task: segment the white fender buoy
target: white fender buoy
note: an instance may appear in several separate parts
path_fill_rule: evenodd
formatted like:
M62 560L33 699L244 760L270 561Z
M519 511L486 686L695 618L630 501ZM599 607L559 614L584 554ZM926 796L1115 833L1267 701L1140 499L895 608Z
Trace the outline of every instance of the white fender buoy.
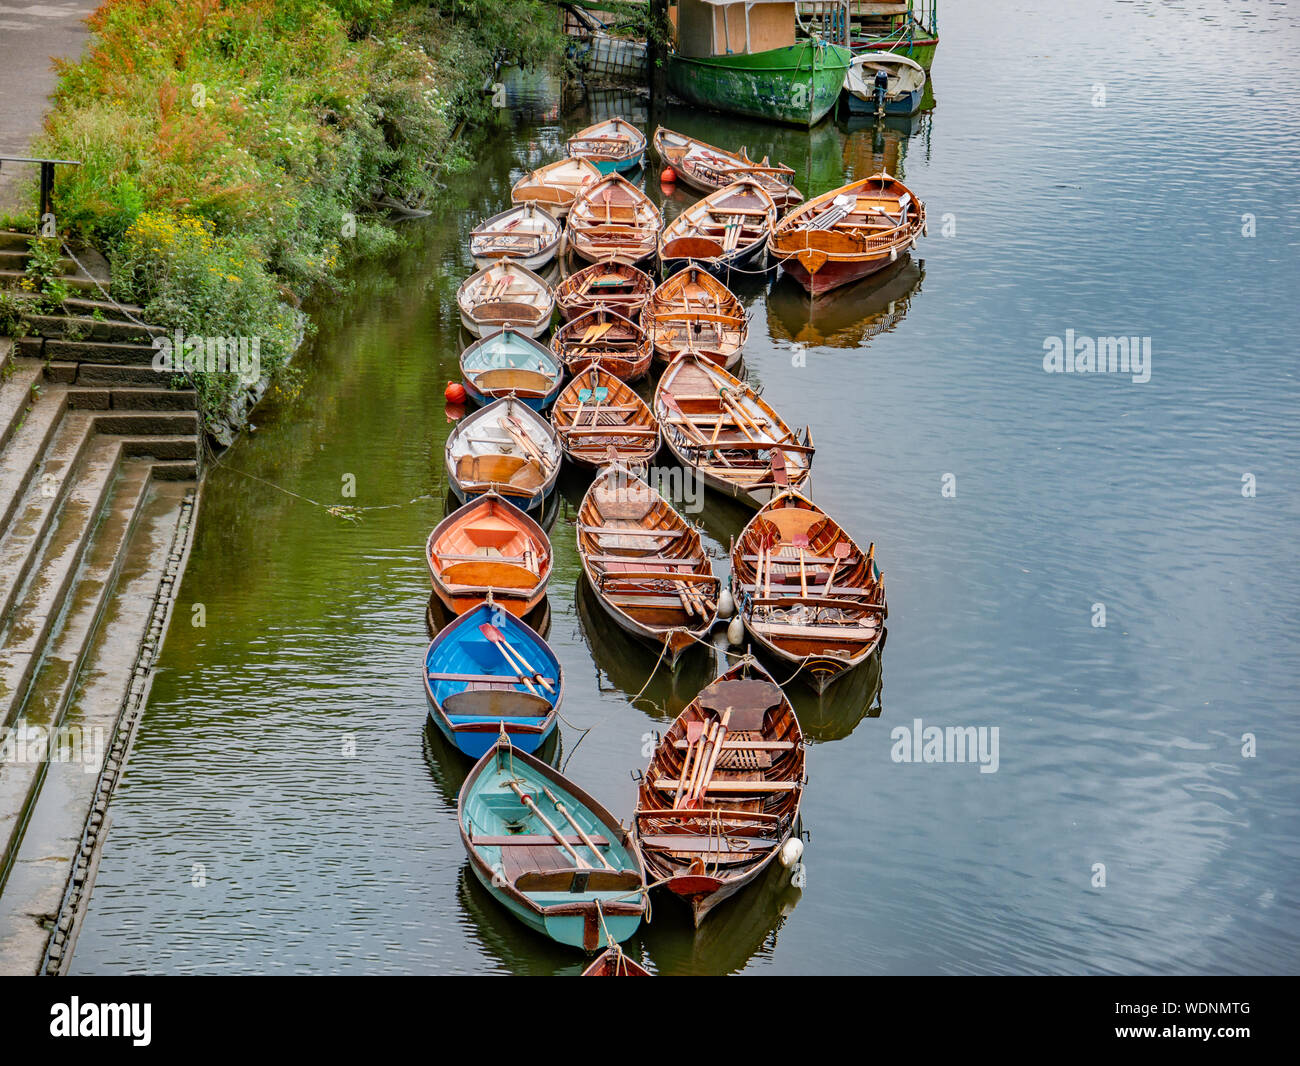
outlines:
M719 617L723 619L731 618L735 611L735 606L734 599L729 589L723 588L719 597L717 612Z
M922 235L928 237L928 222L923 224Z
M892 262L896 261L897 257L897 251L896 247L890 247L890 261Z
M799 861L802 856L804 849L802 838L793 835L784 842L779 853L779 860L784 867L789 868Z
M727 628L727 638L730 645L737 646L741 644L744 638L744 627L741 618L737 615L729 624Z

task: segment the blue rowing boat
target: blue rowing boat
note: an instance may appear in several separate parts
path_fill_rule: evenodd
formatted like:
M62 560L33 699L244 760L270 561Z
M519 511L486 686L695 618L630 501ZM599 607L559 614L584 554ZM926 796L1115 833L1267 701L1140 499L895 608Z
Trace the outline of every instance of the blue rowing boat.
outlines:
M515 747L509 738L502 735L468 774L458 797L458 821L473 873L488 892L516 918L559 943L596 952L629 938L638 928L648 904L644 867L634 839L604 807L557 771Z
M563 369L549 348L508 325L503 329L476 340L463 351L460 358L461 371L467 394L477 404L482 406L513 393L532 410L542 412L552 403L562 387Z
M430 718L447 739L463 753L477 760L493 747L503 730L511 739L517 752L533 753L556 727L558 706L563 692L563 669L545 640L525 623L489 600L461 615L441 631L427 649L425 660L425 686Z

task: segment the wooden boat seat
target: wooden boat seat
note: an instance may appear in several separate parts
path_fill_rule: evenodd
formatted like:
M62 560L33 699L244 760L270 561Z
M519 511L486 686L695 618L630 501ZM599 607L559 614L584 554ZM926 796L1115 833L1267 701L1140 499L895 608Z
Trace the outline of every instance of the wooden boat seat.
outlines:
M516 301L493 300L480 303L474 306L471 313L476 320L498 322L534 322L540 317L540 308L535 304Z
M586 556L588 561L594 563L631 566L642 569L655 566L678 566L682 565L695 566L701 564L704 560L703 556L680 557L623 555L609 554L590 554Z
M443 702L443 709L450 716L497 718L530 717L546 718L551 712L552 706L549 701L532 693L510 690L474 688L448 696ZM493 678L494 682L513 682L514 678L504 677ZM556 679L549 679L553 686Z
M673 239L665 243L663 253L664 259L714 259L726 253L722 244L709 238L688 236Z
M468 560L454 563L441 569L441 577L449 584L468 587L481 588L487 587L529 589L537 585L539 578L538 574L524 565L507 562L501 559L485 557L477 560Z
M580 870L569 864L561 868L534 872L526 872L513 879L516 888L522 892L555 892L576 894L583 892L630 892L642 886L641 876L635 871L609 871L601 869ZM517 849L503 849L503 868L506 853ZM562 855L557 846L551 854ZM506 877L510 876L506 867Z
M725 751L787 751L796 749L795 741L770 741L732 740L728 739L723 741L721 748ZM687 739L683 738L675 741L674 746L677 750L684 751L691 747Z
M679 529L646 529L634 527L625 528L619 527L614 528L579 524L579 531L599 537L620 536L651 537L675 539L685 535L687 531Z
M767 711L782 704L782 694L780 688L773 683L757 679L717 681L705 687L697 697L701 707L719 716L728 708L732 712L728 728L730 732L761 732Z
M641 835L638 839L642 846L676 852L707 853L737 854L742 855L748 852L769 850L780 842L776 838L733 835L727 837L723 847L719 850L717 834L711 836L682 833L684 834L671 834Z
M813 638L823 642L836 641L857 644L867 643L875 639L879 628L873 623L855 627L828 625L788 625L751 619L750 624L755 631L773 637Z
M531 846L542 845L557 846L555 838L547 834L519 834L505 836L471 835L471 844L478 846ZM600 847L611 847L610 841L603 836L589 834L590 841ZM576 847L586 847L577 835L565 836L566 843Z
M462 455L457 461L457 478L462 484L483 483L504 484L520 488L539 488L546 480L536 462L517 455L499 455Z
M475 373L471 371L473 383L481 390L535 392L544 394L549 391L555 382L554 377L537 371L511 368L501 368Z
M749 821L775 823L780 821L779 815L758 811L702 807L698 808L638 808L634 813L635 818L659 821L684 821L718 817L726 821ZM678 787L675 779L671 784L674 790Z
M745 780L734 778L720 778L716 776L708 783L706 794L716 792L738 794L792 791L802 787L800 782L786 781ZM678 785L678 778L655 778L651 787L667 791L676 789Z
M463 682L479 684L493 684L516 685L520 683L514 676L458 673L452 672L429 672L427 675L430 681L438 681L442 680Z

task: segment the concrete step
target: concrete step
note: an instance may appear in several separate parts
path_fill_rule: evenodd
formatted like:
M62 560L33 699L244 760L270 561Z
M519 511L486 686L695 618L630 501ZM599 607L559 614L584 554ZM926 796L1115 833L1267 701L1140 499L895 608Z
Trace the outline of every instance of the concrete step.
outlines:
M7 364L9 369L8 376L0 371L0 452L25 418L29 408L36 402L37 397L32 387L43 383L43 368L39 362L15 357Z
M7 619L28 576L53 519L73 482L73 474L94 437L95 428L93 417L83 413L70 413L61 420L38 467L33 469L28 489L8 506L14 519L0 526L0 631Z
M158 352L151 345L125 342L79 340L70 341L59 338L49 337L44 339L42 357L53 361L68 362L88 362L105 365L126 365L151 367Z
M0 248L7 250L22 249L27 249L32 238L31 234L16 231L0 230Z
M112 484L123 452L123 441L110 437L94 437L75 473L74 480L32 567L26 586L21 590L5 626L0 631L0 726L11 725L17 716L45 643L59 617Z
M31 259L30 251L26 249L10 249L0 248L0 269L9 270L25 271L27 266ZM69 275L76 274L79 270L74 261L66 257L61 257L57 263L62 274Z
M197 436L199 429L198 413L194 411L166 410L113 410L96 414L96 421L99 432L107 434L126 435L137 437L155 435L169 436L190 435Z
M23 416L20 424L15 426L5 447L0 453L0 531L7 529L18 502L24 495L66 411L66 390L58 384L48 384Z
M112 388L105 386L75 386L68 389L69 407L73 409L89 410L146 411L196 411L198 401L195 390L183 389Z
M19 717L25 729L41 728L48 738L59 727L88 650L123 561L125 550L150 484L150 466L146 461L125 462L108 495L108 506L93 519L93 535L69 593L59 626L40 653ZM32 759L0 765L0 891L7 893L6 875L23 834L26 815L42 784L48 761Z
M46 365L46 378L88 387L103 386L129 388L139 387L155 388L168 387L176 375L160 374L149 367L91 363L74 363L52 362Z
M99 287L93 279L83 277L65 276L60 279L69 289L84 292L99 292ZM24 270L5 269L0 269L0 287L17 288L26 276Z
M148 325L141 326L125 320L108 317L100 319L83 315L24 315L24 319L34 333L41 338L63 338L70 330L74 335L74 339L120 343L150 343L152 337L167 334L163 327Z
M128 695L144 699L150 678L139 671L150 669L163 640L157 612L158 595L170 591L169 565L184 507L195 486L154 484L140 509L133 533L123 552L118 577L91 641L61 724L68 742L61 758L50 762L30 810L0 901L0 972L34 973L44 956L50 933L43 920L59 912L70 878L81 876L81 892L88 890L91 841L102 838L110 790L127 755L130 736L115 736L119 711ZM61 956L71 950L71 915L63 916ZM100 761L107 750L112 753L100 776Z
M123 438L124 453L131 456L148 457L157 460L171 460L191 462L199 462L201 457L200 440L196 435L161 435L133 438Z
M80 296L70 296L64 301L63 308L67 315L84 315L88 317L97 311L104 317L126 321L126 315L143 319L144 315L144 308L137 304L120 302L112 299L99 299ZM39 299L36 294L19 290L10 294L13 298L35 302Z

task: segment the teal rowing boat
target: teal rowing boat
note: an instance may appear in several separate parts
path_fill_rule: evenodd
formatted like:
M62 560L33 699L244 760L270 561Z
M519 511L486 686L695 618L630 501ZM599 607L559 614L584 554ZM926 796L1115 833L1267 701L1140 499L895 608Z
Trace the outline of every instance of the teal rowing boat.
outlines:
M641 856L630 835L607 810L553 768L513 747L504 734L471 770L458 797L460 832L475 876L495 899L526 925L560 943L594 952L629 938L637 929L646 909L645 873Z

